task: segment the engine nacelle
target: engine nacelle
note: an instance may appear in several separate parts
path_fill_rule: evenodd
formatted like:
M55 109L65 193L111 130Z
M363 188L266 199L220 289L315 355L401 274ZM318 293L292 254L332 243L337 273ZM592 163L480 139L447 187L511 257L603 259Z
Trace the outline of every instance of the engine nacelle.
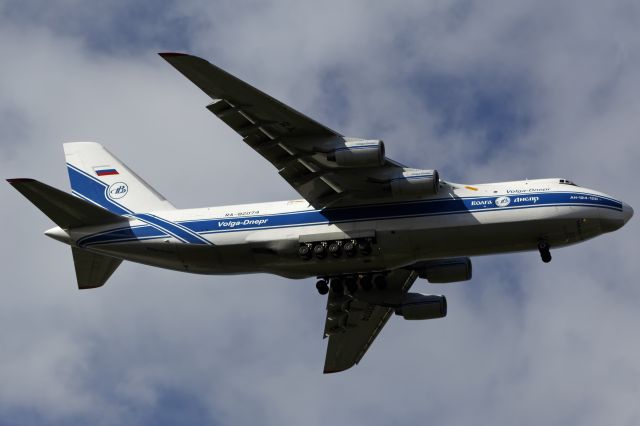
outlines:
M417 293L406 293L402 302L399 306L395 308L395 313L401 316L406 320L422 320L440 318L445 317L447 313L447 305L446 298L441 295L424 295Z
M394 196L398 195L403 196L428 195L437 194L440 181L437 170L407 170L409 171L404 171L401 177L395 178L390 181L391 191Z
M449 283L470 280L472 276L472 267L471 260L467 257L461 257L457 258L452 258L421 262L414 267L418 273L420 278L426 279L431 283Z
M327 155L327 159L334 162L341 167L375 167L384 165L385 161L385 152L384 143L379 140L365 140L363 141L357 141L345 142L344 146L338 148Z

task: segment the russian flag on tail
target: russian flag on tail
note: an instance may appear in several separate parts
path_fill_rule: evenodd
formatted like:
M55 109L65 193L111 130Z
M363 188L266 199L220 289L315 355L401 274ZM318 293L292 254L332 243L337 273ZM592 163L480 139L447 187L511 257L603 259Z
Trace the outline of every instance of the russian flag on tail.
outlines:
M99 176L118 175L118 171L114 168L110 167L100 167L98 168L94 168L95 173Z

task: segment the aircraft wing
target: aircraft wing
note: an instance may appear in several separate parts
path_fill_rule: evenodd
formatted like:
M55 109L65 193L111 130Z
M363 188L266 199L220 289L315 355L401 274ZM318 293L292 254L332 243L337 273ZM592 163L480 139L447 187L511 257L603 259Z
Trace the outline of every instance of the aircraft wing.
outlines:
M214 100L207 108L240 135L246 143L275 166L279 172L310 204L319 209L331 205L352 204L383 197L383 184L402 174L403 166L391 160L385 159L384 164L373 167L341 167L327 160L327 153L345 147L345 143L351 140L330 129L266 94L201 58L181 53L159 53L162 57Z
M324 369L324 373L340 372L358 364L392 314L392 308L383 306L368 298L366 292L357 293L353 296L349 295L337 295L330 291L328 301L324 335L329 338ZM400 269L391 272L387 277L388 286L385 293L391 297L399 297L409 289L419 275L413 270Z

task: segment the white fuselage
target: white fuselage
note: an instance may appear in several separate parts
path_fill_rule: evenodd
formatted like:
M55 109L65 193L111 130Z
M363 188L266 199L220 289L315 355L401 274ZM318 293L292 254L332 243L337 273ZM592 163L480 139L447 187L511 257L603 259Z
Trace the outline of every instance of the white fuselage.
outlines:
M560 183L557 178L468 186L442 183L439 194L417 200L392 203L363 205L315 210L302 200L157 212L131 215L129 224L72 229L69 242L94 252L154 266L202 274L237 274L265 272L293 278L388 270L410 265L423 260L462 256L482 255L536 249L538 241L544 240L553 248L569 245L618 229L629 219L633 211L624 203L594 190ZM298 254L299 245L369 237L374 241L372 253L366 256L313 258L304 260Z

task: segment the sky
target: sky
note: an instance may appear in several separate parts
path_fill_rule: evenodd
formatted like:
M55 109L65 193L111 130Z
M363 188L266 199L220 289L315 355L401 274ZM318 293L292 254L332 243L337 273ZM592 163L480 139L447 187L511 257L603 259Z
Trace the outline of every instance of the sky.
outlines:
M156 55L164 50L196 53L346 136L384 139L389 157L417 168L437 168L446 181L474 183L562 176L640 207L638 186L640 153L640 4L635 0L538 2L533 0L328 2L288 1L23 1L0 0L0 168L3 177L32 177L68 190L61 143L88 140L102 143L180 208L280 200L298 197L274 169L204 108L210 99ZM619 231L553 253L553 262L544 265L536 252L474 258L474 279L443 286L417 282L415 291L447 295L450 310L446 319L412 322L393 317L358 367L339 374L323 375L325 299L317 294L313 279L291 280L266 275L195 276L125 262L103 288L78 292L69 248L41 234L54 224L7 184L0 186L0 220L5 224L0 295L0 424L66 425L263 424L357 424L632 425L640 424L640 297L639 226L635 218Z

